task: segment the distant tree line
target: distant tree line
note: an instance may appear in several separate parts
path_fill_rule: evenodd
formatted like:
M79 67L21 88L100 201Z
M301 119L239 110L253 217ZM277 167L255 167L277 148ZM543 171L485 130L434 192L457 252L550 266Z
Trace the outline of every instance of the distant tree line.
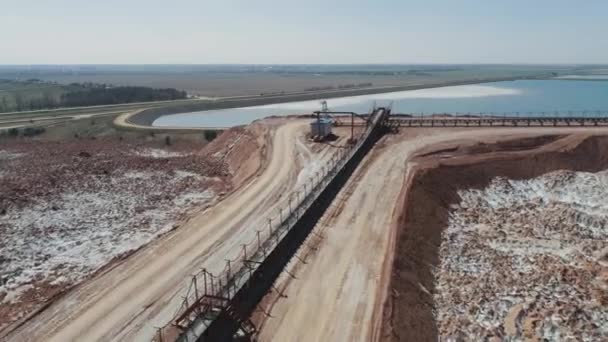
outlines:
M10 108L8 103L7 98L6 96L2 96L1 100L0 101L0 113L9 111L9 107Z
M139 102L162 101L182 99L187 98L187 93L172 88L162 89L134 86L113 86L104 84L86 83L73 83L68 86L63 86L35 79L30 79L26 81L14 81L0 80L1 81L19 85L46 84L58 86L52 89L45 89L38 91L29 88L22 91L9 89L0 94L0 112L21 111L51 109L66 107L105 105Z
M61 95L60 102L61 106L68 107L101 105L120 104L138 102L161 101L183 99L187 97L186 92L177 90L172 88L160 89L145 87L128 86L110 87L103 85L95 85L88 84L82 85L81 90L71 91Z
M45 92L39 97L35 97L27 99L20 93L18 92L14 95L15 107L16 111L34 110L51 109L57 108L61 106L60 100L50 92Z

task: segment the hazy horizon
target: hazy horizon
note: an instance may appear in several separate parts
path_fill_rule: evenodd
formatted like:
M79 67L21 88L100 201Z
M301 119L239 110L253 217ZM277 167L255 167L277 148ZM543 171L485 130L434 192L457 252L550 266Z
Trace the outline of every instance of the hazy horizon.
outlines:
M156 0L85 2L73 0L58 0L51 2L28 0L13 2L1 0L0 37L3 43L0 64L7 65L360 65L380 64L405 65L571 65L602 64L608 62L608 24L605 19L608 8L608 2L599 0L576 2L565 0L553 0L493 2L478 0L377 1L347 0L326 1L312 0L306 2L261 0L256 2L237 0L203 2L192 0L176 0L169 4Z
M608 62L604 63L440 63L435 63L47 63L26 63L16 64L0 63L0 67L59 67L82 66L93 66L110 67L115 66L119 67L123 66L127 67L132 66L199 66L203 67L208 66L297 66L533 66L562 66L566 67L579 66L597 66L601 67L608 66Z

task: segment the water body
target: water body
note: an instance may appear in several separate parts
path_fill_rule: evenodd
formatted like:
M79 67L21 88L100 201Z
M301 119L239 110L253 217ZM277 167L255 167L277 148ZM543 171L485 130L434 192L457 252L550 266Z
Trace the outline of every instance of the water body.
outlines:
M328 99L327 104L332 111L352 111L360 113L367 113L375 105L387 105L392 103L393 112L420 115L426 115L436 113L494 113L498 114L509 113L526 115L531 112L553 115L558 111L563 115L592 115L581 111L593 111L593 115L597 115L597 111L603 111L603 115L608 115L608 81L540 80L520 80L470 85L454 86L379 94ZM215 110L169 115L158 118L152 125L156 126L197 127L226 127L247 124L255 120L274 115L308 114L321 108L320 100L313 100L260 106Z

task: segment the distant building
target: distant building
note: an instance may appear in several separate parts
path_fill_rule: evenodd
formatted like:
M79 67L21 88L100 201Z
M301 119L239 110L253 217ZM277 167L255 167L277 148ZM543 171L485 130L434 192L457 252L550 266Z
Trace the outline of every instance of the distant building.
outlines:
M317 120L313 120L310 124L311 130L311 136L314 137L321 137L323 138L328 136L333 133L332 132L332 127L333 123L332 119L328 118L321 118Z

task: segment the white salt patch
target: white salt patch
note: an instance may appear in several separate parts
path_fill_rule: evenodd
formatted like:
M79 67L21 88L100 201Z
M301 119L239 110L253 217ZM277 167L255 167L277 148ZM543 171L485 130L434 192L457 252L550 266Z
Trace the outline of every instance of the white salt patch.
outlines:
M187 193L179 196L174 199L173 202L176 206L180 207L189 206L197 206L210 200L215 196L214 192L208 190L204 192L200 193Z
M131 179L149 179L154 177L157 173L149 171L129 171L125 173L124 172L124 177Z
M62 275L63 276L59 276L56 278L51 282L49 283L52 285L59 285L68 281L68 279L67 277Z
M191 191L180 194L172 201L161 201L153 206L140 207L146 203L144 196L160 195L154 193L135 196L128 189L112 190L99 186L100 190L96 192L70 192L62 194L51 202L41 201L20 209L10 209L0 222L0 260L3 260L0 272L0 292L8 293L2 302L14 302L35 281L43 279L55 284L76 282L118 256L143 246L161 234L171 229L178 218L193 207L203 204L213 199L215 195L212 191ZM149 177L151 173L132 173L124 177L129 178Z
M136 180L148 180L152 179L156 177L160 177L164 176L164 173L156 171L128 171L122 175L126 178ZM189 178L196 180L201 180L206 177L203 177L197 173L186 171L181 170L177 170L173 172L173 177L171 178L171 182L179 182Z
M169 151L163 149L149 148L139 150L135 151L134 150L134 154L140 156L160 159L165 158L170 158L181 157L186 156L191 154L188 153Z
M384 100L398 99L431 98L470 98L496 96L510 96L522 94L521 90L509 88L505 88L485 85L464 85L462 86L457 86L434 88L415 90L396 93L379 94L379 96L374 96L375 99Z
M14 290L8 291L0 287L0 293L6 293L6 295L1 303L4 304L4 303L13 304L19 302L20 296L28 290L34 287L30 284L25 284L25 285L12 289Z
M0 161L6 161L16 159L24 155L22 154L24 153L17 153L11 152L4 150L0 150Z
M176 171L175 170L175 175L173 179L171 180L176 181L180 181L188 178L192 178L198 180L202 179L203 177L198 174L191 172L180 170Z
M435 300L435 314L442 336L463 334L465 340L482 340L492 336L492 329L501 327L510 308L517 303L536 304L524 311L524 316L530 314L530 310L545 318L535 332L541 339L556 340L565 339L592 341L608 334L608 310L597 310L594 283L585 279L584 273L590 263L597 262L596 255L608 242L608 170L596 173L557 171L533 179L516 181L498 177L483 190L471 189L458 192L462 202L451 207L448 225L442 235L440 250L440 265L435 270L436 283ZM570 270L578 280L563 280L564 269ZM518 322L519 335L508 338L515 341L522 340L521 322ZM470 319L468 324L460 324L454 320L459 317ZM509 282L495 276L506 276ZM595 324L595 328L589 328L591 323Z
M501 242L491 241L487 245L497 251L511 254L512 255L527 256L536 254L543 255L549 254L560 257L567 261L571 260L573 253L577 252L576 248L572 246L562 246L558 241L552 240L521 240L514 242Z
M377 100L382 101L389 100L412 99L420 99L435 98L439 99L484 97L495 96L510 96L522 94L521 90L509 88L505 88L486 85L463 85L459 86L453 86L424 89L378 94L356 96L330 99L326 99L330 107L338 107L361 103L368 103ZM276 108L288 110L299 110L318 109L320 106L320 100L315 100L311 101L307 101L277 104L272 104L263 106L247 107L252 109L263 108Z
M325 165L318 155L315 155L300 139L296 139L296 146L300 153L299 154L302 160L302 168L298 174L296 183L294 187L298 188L309 182L310 178L314 177L317 172L321 173L322 169L321 168Z

